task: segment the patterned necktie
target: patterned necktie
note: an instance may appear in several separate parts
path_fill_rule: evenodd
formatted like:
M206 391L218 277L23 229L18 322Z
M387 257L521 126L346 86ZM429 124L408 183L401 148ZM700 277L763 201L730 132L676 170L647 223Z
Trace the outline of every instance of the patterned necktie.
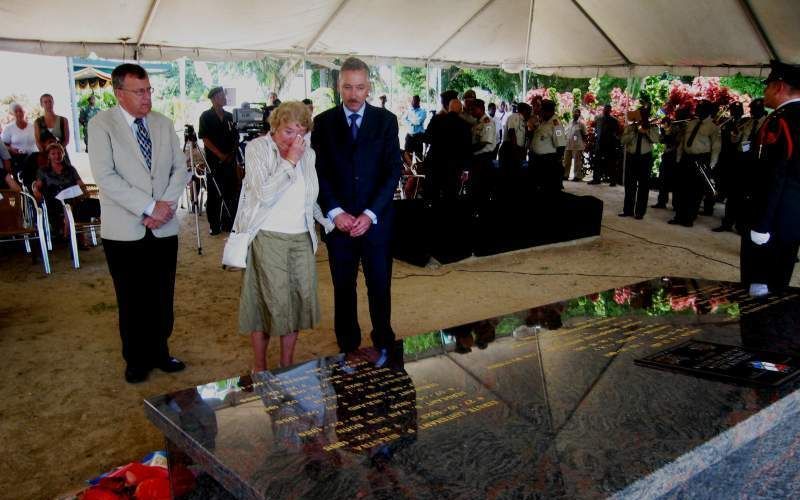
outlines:
M358 133L358 128L357 120L359 116L358 113L353 113L349 115L350 123L350 128L352 139L355 141L357 137Z
M137 125L136 131L136 135L139 146L148 168L149 169L151 168L152 156L152 145L149 133L143 122L142 118L137 118L133 121Z
M702 120L698 120L698 121L690 134L690 135L686 144L687 147L691 147L702 123Z

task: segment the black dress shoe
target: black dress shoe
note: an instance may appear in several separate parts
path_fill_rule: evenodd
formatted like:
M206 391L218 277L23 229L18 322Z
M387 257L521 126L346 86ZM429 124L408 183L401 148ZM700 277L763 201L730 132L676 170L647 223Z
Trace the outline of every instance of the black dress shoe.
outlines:
M637 220L642 220L644 216L642 215L636 215L633 217Z
M693 227L693 222L689 221L685 222L681 222L681 225L685 227Z
M593 180L591 181L590 181L586 184L593 185L599 185L601 182L598 180Z
M129 366L125 369L125 379L127 383L134 384L144 382L148 377L149 373L149 369L139 367Z
M618 214L619 217L629 217L632 215L627 213L623 212Z
M674 218L667 221L668 224L675 225L680 224L680 222L678 219Z
M718 227L716 227L711 229L711 231L716 232L723 232L732 231L733 228L729 226L722 225Z
M220 234L221 231L218 229L210 229L209 232L209 234L213 236L216 235Z
M155 366L162 371L167 373L171 373L178 372L184 370L186 366L183 362L176 358L171 357Z
M651 205L651 209L652 208L666 209L667 208L665 204L661 204L657 203L658 204Z

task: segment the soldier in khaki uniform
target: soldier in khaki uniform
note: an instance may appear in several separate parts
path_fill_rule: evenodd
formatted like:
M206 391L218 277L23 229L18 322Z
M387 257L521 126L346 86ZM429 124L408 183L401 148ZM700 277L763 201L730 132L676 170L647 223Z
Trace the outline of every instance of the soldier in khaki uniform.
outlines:
M698 214L700 204L704 191L710 189L699 168L705 169L706 175L716 166L721 148L721 140L720 129L712 120L714 106L711 102L703 100L696 106L696 116L687 125L677 152L677 156L679 167L677 187L679 194L676 198L678 203L675 217L668 222L672 224L680 224L690 228Z
M624 184L625 190L623 212L618 215L624 217L633 216L637 219L642 219L646 211L648 201L652 162L653 164L652 145L658 143L660 139L659 127L650 124L650 104L644 104L639 108L638 119L626 126L620 140L625 149L626 159L624 177Z
M581 119L581 114L580 109L576 108L573 112L573 120L568 126L565 133L566 147L563 159L563 179L568 180L574 159L574 168L573 181L582 181L584 176L583 167L583 153L585 146L587 134L587 127Z
M485 104L483 100L477 99L472 102L472 115L477 121L472 130L473 159L471 173L471 179L473 199L477 201L484 201L489 199L494 190L493 163L497 135L494 120L489 116L485 114Z
M541 122L532 132L532 136L529 148L530 149L529 168L533 175L534 186L538 189L547 192L559 191L562 187L562 170L557 151L565 146L564 132L559 121L555 115L555 103L550 100L543 100L541 106Z

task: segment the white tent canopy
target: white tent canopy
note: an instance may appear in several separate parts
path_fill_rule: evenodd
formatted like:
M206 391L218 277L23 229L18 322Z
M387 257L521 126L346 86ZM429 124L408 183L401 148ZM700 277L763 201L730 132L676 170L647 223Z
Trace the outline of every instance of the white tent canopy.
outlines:
M605 74L620 76L642 76L667 70L675 74L719 76L739 73L760 75L771 58L800 64L800 0L268 0L80 0L3 0L0 6L0 50L64 56L89 56L92 52L103 58L155 60L171 60L184 57L208 61L255 59L268 55L306 58L321 62L353 54L373 63L423 64L455 64L467 67L501 67L513 73L525 68L535 72L587 77Z

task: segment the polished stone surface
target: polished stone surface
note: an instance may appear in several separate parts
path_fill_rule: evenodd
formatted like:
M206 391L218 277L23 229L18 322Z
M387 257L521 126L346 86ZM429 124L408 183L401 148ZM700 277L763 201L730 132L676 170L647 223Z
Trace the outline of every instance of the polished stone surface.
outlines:
M404 339L403 352L381 369L374 366L377 355L372 349L305 362L286 369L223 380L146 400L147 416L166 435L173 460L197 464L237 498L573 498L682 496L681 486L703 481L749 460L750 453L763 453L756 438L785 439L797 450L800 440L776 435L784 419L800 415L799 383L793 381L778 388L756 388L639 366L633 361L692 339L770 351L800 354L800 295L796 289L755 301L738 284L678 278L662 278ZM780 494L800 492L800 486L781 484Z

